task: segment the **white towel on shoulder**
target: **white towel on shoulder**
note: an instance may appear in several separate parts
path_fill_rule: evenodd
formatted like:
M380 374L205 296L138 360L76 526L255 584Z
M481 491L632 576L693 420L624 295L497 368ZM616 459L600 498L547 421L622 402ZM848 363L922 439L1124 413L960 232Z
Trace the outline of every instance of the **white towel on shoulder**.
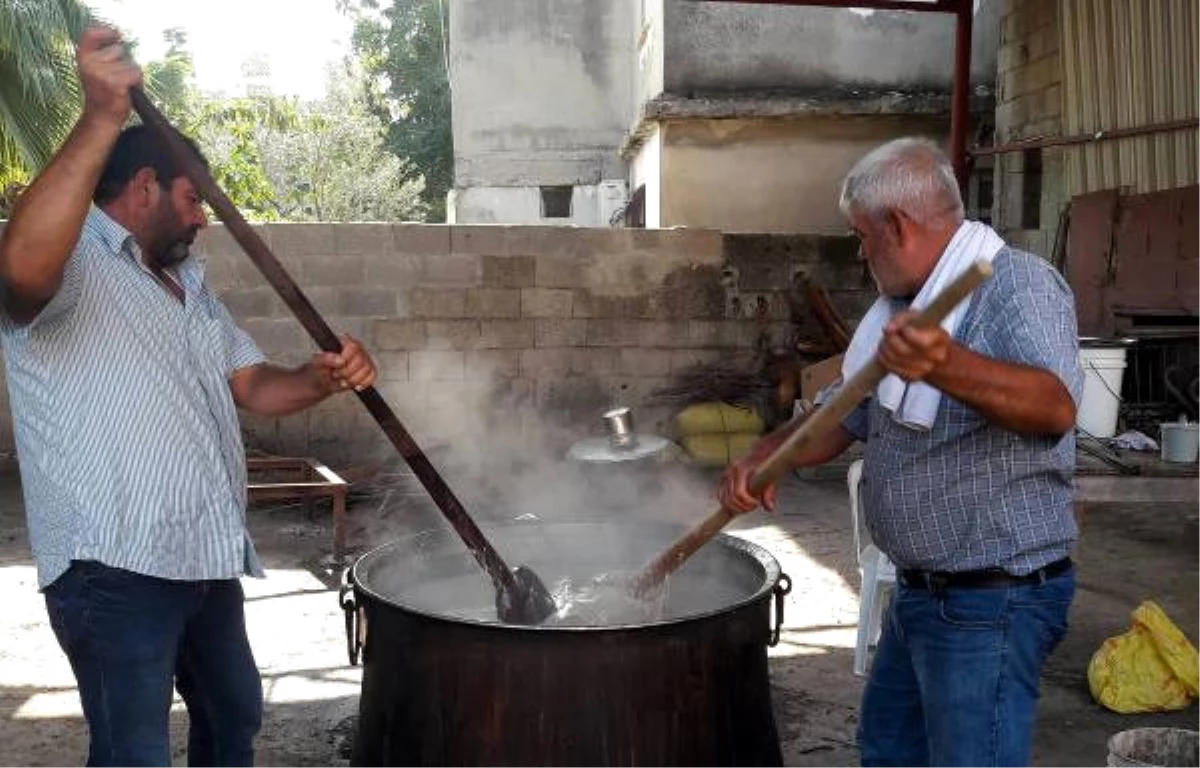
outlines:
M903 301L881 296L868 311L858 326L844 357L842 369L843 380L848 380L875 356L882 337L883 330L894 314L909 308L920 310L977 260L990 262L1006 244L992 228L980 222L964 221L948 244L930 276L909 307ZM875 391L880 404L893 414L894 420L913 429L928 430L934 423L942 394L935 388L922 382L906 383L894 374L888 374ZM943 320L942 327L953 337L966 312L970 301L964 301Z

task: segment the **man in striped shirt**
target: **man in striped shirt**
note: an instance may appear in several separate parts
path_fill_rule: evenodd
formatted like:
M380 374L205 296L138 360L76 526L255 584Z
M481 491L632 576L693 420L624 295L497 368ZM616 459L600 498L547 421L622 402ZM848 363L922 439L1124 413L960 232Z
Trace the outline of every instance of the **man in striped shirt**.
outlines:
M299 411L337 392L369 386L375 379L375 364L357 341L345 336L340 354L320 353L296 370L271 366L204 283L202 266L188 250L206 219L196 192L155 136L140 126L122 129L130 114L129 89L141 82L141 72L124 57L118 32L97 26L81 37L76 59L85 99L82 115L59 152L23 194L0 242L0 328L32 546L51 624L74 669L90 732L89 765L170 765L168 718L174 684L190 712L189 763L195 765L251 765L262 708L261 682L246 635L240 575L264 575L244 522L246 469L236 408L275 417Z

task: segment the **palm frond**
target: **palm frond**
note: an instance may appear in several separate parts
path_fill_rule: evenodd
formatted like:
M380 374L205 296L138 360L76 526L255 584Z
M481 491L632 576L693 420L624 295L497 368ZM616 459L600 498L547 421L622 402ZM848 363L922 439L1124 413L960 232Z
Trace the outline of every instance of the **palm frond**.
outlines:
M67 133L78 111L80 96L74 63L73 42L87 25L91 17L90 10L77 0L0 0L0 161L6 169L19 165L28 171L36 170L47 161Z

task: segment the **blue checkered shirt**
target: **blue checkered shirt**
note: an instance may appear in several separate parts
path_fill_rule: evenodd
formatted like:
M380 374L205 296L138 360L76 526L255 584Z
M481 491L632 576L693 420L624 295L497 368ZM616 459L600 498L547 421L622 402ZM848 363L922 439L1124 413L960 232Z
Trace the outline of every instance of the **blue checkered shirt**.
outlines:
M903 427L872 399L865 402L843 422L849 432L864 442L864 518L874 542L901 568L941 571L960 571L999 567L1019 576L1066 556L1078 536L1072 511L1075 444L1073 431L1057 439L1019 435L989 423L981 414L943 394L935 422L928 432ZM1078 361L1077 323L1071 291L1057 271L1034 255L1006 247L995 257L993 277L976 291L954 339L973 351L998 360L1029 365L1052 372L1063 382L1078 406L1085 378Z
M131 234L94 206L85 222L79 242L66 265L61 289L32 323L17 326L0 309L0 331L32 549L37 565L40 588L60 577L73 559L90 559L145 575L178 580L222 579L263 574L245 526L246 468L237 414L228 381L234 370L262 362L263 355L204 284L202 265L193 257L174 268L186 298L182 304L151 275Z

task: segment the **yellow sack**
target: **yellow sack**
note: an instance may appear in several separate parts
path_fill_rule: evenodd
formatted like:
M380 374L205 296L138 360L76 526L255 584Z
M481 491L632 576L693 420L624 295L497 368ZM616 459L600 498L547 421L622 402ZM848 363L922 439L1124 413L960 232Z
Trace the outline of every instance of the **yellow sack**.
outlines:
M1121 714L1182 709L1188 706L1200 691L1200 662L1196 649L1154 601L1145 601L1133 612L1131 630L1121 635L1107 639L1093 656L1088 667L1089 686L1094 698L1106 707Z
M725 466L746 454L759 438L758 434L737 433L739 434L702 434L685 436L681 440L683 447L696 463L705 466L717 467Z
M763 421L754 410L719 402L712 402L692 405L680 411L676 418L679 436L687 436L705 434L747 433L761 434L765 427Z

